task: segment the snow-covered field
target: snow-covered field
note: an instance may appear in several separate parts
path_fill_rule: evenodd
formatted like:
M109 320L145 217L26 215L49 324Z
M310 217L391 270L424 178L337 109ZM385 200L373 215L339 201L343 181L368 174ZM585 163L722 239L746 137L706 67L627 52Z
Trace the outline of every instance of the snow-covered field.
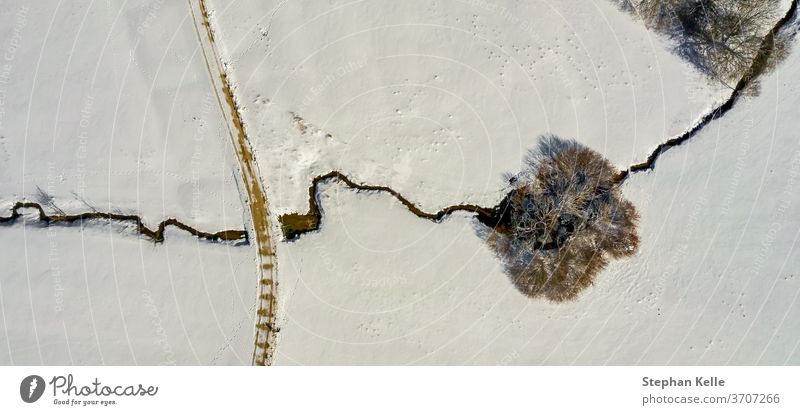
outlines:
M77 365L250 364L253 347L253 322L255 314L256 281L253 277L255 265L250 248L202 242L179 232L169 233L167 243L155 245L150 241L132 237L114 226L93 226L84 228L58 227L40 228L35 221L25 226L0 227L0 241L4 257L15 259L4 263L0 299L3 327L0 345L0 364L35 365Z
M797 252L792 245L797 228L797 198L791 190L797 140L789 113L796 106L795 55L764 83L764 93L712 125L692 143L663 156L654 173L637 173L623 188L641 211L642 248L634 258L612 263L578 301L561 304L532 301L516 291L479 235L479 224L460 214L438 225L415 217L387 194L356 193L336 184L325 185L320 197L325 216L321 231L279 246L282 318L277 364L341 363L622 364L798 363L798 326L791 317L798 312ZM455 203L496 204L505 189L500 173L517 171L521 158L539 134L549 132L577 139L602 153L621 168L643 160L658 143L685 130L729 93L714 87L668 50L668 44L607 2L359 1L334 3L242 1L234 7L215 1L212 17L237 88L248 131L268 179L272 208L280 213L307 210L307 188L312 177L336 169L358 182L388 185L430 212ZM780 228L770 226L778 208Z
M410 1L372 0L344 2L239 1L232 3L209 1L214 7L213 19L243 108L244 120L262 166L273 173L268 179L272 209L278 213L307 210L307 187L312 177L338 169L358 182L390 185L428 212L460 202L493 206L503 194L503 173L518 171L522 157L540 134L550 132L584 142L622 168L641 160L666 137L680 133L726 95L711 86L685 63L668 51L665 42L606 0L553 2L539 1Z
M662 155L654 172L633 174L622 190L640 211L642 243L639 253L632 258L613 262L575 302L556 304L530 300L517 292L486 245L476 235L476 222L460 215L437 225L415 217L387 195L358 194L337 185L327 186L320 198L326 215L321 231L281 247L281 278L286 309L277 364L361 363L378 364L800 364L800 276L800 195L800 143L796 110L800 100L800 51L796 51L776 72L764 79L761 97L747 100L688 144Z
M237 165L186 3L157 1L99 2L33 2L4 1L0 11L0 216L9 216L11 204L23 200L40 202L49 214L97 211L139 215L150 229L171 216L202 231L241 230L245 227L243 204L237 188ZM256 248L198 241L186 233L169 227L163 245L139 237L131 225L104 225L100 222L43 228L36 219L0 227L0 244L3 270L0 274L0 364L251 364L257 285Z
M6 209L21 199L41 200L40 190L51 197L55 206L68 214L96 210L139 214L150 227L169 217L179 218L189 225L210 231L244 228L242 205L236 186L235 160L200 49L188 6L182 2L142 1L111 3L81 1L64 3L17 1L5 1L0 12L0 37L3 41L0 120L0 208Z
M800 145L796 110L800 102L800 47L763 80L760 96L746 98L688 142L660 156L654 171L633 173L621 189L639 210L641 245L636 255L612 262L575 301L555 304L520 294L485 241L485 229L470 214L457 213L438 223L418 218L388 193L355 191L335 182L322 184L318 198L324 214L320 230L277 244L278 341L275 364L800 364L800 247ZM712 83L670 51L669 43L608 1L421 0L235 1L206 0L211 26L266 191L273 235L280 236L277 215L308 210L308 188L313 178L336 169L359 183L389 186L429 213L461 202L493 207L508 189L501 174L515 171L540 134L551 133L583 142L622 169L644 160L659 143L686 130L731 92ZM218 103L204 51L190 11L199 3L152 1L43 3L12 0L0 12L0 209L20 200L41 201L50 212L106 211L138 214L150 227L170 216L205 231L247 228L250 220L222 103ZM256 246L201 241L172 228L161 245L137 235L129 225L101 223L47 227L30 217L0 228L4 271L0 272L0 364L250 364L253 352L260 270Z

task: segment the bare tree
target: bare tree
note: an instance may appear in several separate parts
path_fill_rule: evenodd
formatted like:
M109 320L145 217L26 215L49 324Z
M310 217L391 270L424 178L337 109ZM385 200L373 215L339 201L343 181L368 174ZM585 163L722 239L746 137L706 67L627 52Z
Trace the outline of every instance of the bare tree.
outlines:
M763 42L779 15L780 0L617 0L623 8L631 11L643 20L648 27L666 34L674 41L676 52L708 75L731 87L744 77L759 54ZM786 38L777 37L771 46L777 51L769 55L778 58L784 54L787 44Z
M596 152L572 140L565 140L552 135L541 137L537 148L529 153L523 171L512 178L513 188L502 205L506 212L505 218L488 239L490 244L504 261L508 272L518 289L532 297L543 296L553 301L571 300L584 288L592 283L593 276L606 266L608 256L618 258L635 253L639 240L636 231L637 214L633 205L622 198L614 180L616 171L610 163Z

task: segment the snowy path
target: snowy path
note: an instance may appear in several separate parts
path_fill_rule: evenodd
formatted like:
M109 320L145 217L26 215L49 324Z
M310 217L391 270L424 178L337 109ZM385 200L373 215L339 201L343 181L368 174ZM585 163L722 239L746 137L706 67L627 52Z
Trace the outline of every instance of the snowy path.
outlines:
M241 118L236 100L226 73L222 65L215 45L214 32L204 0L199 0L197 4L201 21L198 21L192 1L189 0L192 16L206 63L209 75L214 87L218 103L228 126L228 132L239 162L242 183L246 192L242 197L249 208L251 219L250 225L254 233L259 255L259 287L258 308L256 314L256 326L255 344L252 363L258 365L267 365L271 364L276 338L275 334L276 292L277 284L275 276L276 259L274 242L270 235L268 206L257 164L253 156ZM205 28L205 40L201 34L200 24ZM224 106L222 95L227 105L228 115Z

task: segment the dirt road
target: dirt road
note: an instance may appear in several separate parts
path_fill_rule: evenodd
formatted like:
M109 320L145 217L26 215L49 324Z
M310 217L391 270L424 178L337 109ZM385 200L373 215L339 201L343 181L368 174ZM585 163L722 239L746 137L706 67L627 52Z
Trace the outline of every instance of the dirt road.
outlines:
M251 225L259 255L258 307L256 311L256 329L252 365L271 365L276 337L275 322L277 282L275 278L276 266L275 246L270 234L268 204L259 173L240 115L239 108L232 91L228 77L221 64L215 41L214 31L209 21L209 15L204 0L188 1L198 38L220 109L225 119L231 141L238 159L241 182L246 192L246 202L251 215Z

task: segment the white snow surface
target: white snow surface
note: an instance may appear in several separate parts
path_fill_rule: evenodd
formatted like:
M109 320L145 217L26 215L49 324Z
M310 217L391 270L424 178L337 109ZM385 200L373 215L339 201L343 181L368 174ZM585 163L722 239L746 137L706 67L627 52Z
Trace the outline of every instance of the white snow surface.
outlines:
M243 207L236 185L236 162L186 3L157 1L97 2L82 1L58 2L11 1L5 1L0 11L0 106L0 209L8 209L16 200L46 201L47 211L74 213L95 210L139 214L150 228L170 216L203 230L243 229Z
M250 248L204 242L177 231L167 232L167 242L160 244L130 236L131 230L121 234L118 225L93 225L85 228L54 226L44 228L34 219L26 224L0 228L0 243L5 258L16 258L5 262L0 287L0 364L31 365L213 365L249 364L253 352L256 285L253 271L257 266Z
M357 181L391 186L429 212L457 203L496 205L504 190L503 173L518 171L525 153L541 134L552 133L585 143L622 168L643 159L664 138L681 133L730 92L715 87L669 50L667 41L648 31L643 25L606 0L534 1L497 0L489 1L373 0L314 2L242 0L231 3L211 0L212 20L244 114L243 118L267 183L272 210L279 214L307 210L307 189L312 177L337 169Z
M746 99L688 143L661 156L654 172L633 174L622 190L640 211L642 244L635 257L613 261L575 301L557 304L527 298L514 289L498 260L480 238L476 221L459 214L437 225L417 218L384 194L356 193L335 185L326 186L320 197L326 215L320 232L281 246L284 318L277 364L639 364L652 365L737 364L800 364L800 275L800 191L800 122L795 111L800 103L800 51L796 51L776 71L763 79L761 96Z
M575 301L557 304L525 297L514 288L495 254L484 244L484 229L469 215L460 212L438 224L416 217L386 193L354 192L337 183L323 184L319 197L324 214L321 230L278 245L279 364L800 364L800 257L796 243L800 232L800 119L800 52L796 51L773 73L763 78L761 96L747 98L689 142L661 156L654 171L631 175L622 191L639 208L641 245L636 256L612 262ZM501 173L517 171L527 149L545 132L578 139L622 168L643 160L658 143L685 130L729 92L714 86L669 51L668 43L607 1L421 0L235 1L208 0L216 35L267 190L271 213L305 212L311 178L335 169L360 182L390 186L430 212L455 203L496 204L507 188ZM81 212L92 209L140 214L150 227L170 216L203 230L241 229L246 218L236 184L236 163L185 2L12 2L3 3L0 18L0 209L22 199L41 201L49 211ZM249 364L252 351L258 263L254 247L204 242L172 229L163 244L152 244L126 225L92 222L83 226L43 226L28 213L26 220L0 228L4 272L0 275L0 364Z
M237 188L237 164L186 2L143 1L111 2L35 2L11 0L0 6L0 215L7 216L12 203L23 200L40 202L49 213L99 211L139 215L150 229L170 216L204 232L245 228L243 203ZM83 225L44 227L25 210L26 220L0 227L0 264L0 364L250 364L253 348L258 263L255 247L202 241L174 228L167 228L165 243L159 245L139 235L134 226L90 221Z

